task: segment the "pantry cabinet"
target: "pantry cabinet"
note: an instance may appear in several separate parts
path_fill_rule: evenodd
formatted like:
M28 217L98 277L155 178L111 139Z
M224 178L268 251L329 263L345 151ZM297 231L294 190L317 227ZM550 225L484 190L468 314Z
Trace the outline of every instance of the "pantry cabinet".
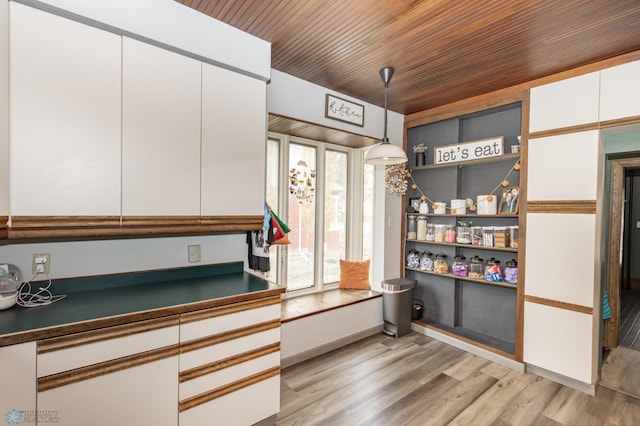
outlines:
M636 61L606 69L601 72L600 105L600 121L604 121L618 119L628 117L635 117L640 116L640 102L637 101L640 97L640 79L637 78L640 73L640 61Z
M191 58L123 36L122 97L122 216L179 215L200 215L200 138L201 62Z
M14 2L10 2L10 154L11 214L19 216L68 216L75 215L110 216L120 214L120 184L121 40L119 36Z
M520 215L517 209L501 203L504 194L511 190L518 193L519 202L513 206L523 205L524 192L520 180L522 161L519 140L521 132L522 109L521 101L512 102L490 109L459 115L433 122L416 123L407 128L407 148L411 178L406 196L407 218L416 214L412 208L423 194L428 198L429 212L417 214L422 220L442 233L427 237L422 229L416 234L406 233L404 240L404 277L415 279L418 283L414 294L425 306L423 316L417 324L446 333L509 358L519 360L521 353L518 326L520 320L519 297L523 282L515 273L516 282L506 282L503 277L490 277L485 266L490 259L498 260L503 267L515 260L520 265L518 242L524 236L518 232L518 240L510 241L520 225ZM469 267L465 270L452 269L454 258L464 256L467 266L473 257L482 259L482 274L469 274ZM422 143L427 149L426 165L417 165L413 148ZM428 251L435 260L435 268L414 261L424 256ZM486 211L482 201L487 195L495 209ZM446 203L446 208L434 209L435 202ZM475 233L477 238L472 238L471 227L486 234ZM476 154L479 158L465 161ZM444 152L452 157L444 158ZM476 147L471 144L480 140ZM464 236L460 232L464 225Z

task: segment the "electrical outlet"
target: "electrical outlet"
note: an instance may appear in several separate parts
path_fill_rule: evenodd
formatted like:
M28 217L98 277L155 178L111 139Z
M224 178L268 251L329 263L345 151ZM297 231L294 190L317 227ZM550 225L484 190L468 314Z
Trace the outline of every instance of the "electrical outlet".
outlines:
M189 245L188 248L188 262L191 263L200 262L201 260L201 246L199 245Z
M32 271L34 275L40 273L49 274L50 270L50 253L40 253L38 254L33 254L33 258Z

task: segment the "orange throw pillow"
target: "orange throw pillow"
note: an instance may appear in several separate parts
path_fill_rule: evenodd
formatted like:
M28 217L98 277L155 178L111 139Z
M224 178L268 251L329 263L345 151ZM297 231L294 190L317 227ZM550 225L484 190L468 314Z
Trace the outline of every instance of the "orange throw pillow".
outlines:
M369 274L370 260L362 261L352 261L354 262L340 260L340 279L339 288L344 289L359 289L370 290L371 288L369 280Z

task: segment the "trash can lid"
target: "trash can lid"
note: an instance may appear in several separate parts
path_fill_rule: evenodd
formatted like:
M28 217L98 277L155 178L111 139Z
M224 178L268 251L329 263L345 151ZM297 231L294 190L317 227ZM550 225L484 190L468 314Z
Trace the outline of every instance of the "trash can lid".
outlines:
M416 280L412 279L402 278L396 278L394 279L382 280L382 287L383 291L394 291L396 292L405 290L409 290L415 288L416 284Z

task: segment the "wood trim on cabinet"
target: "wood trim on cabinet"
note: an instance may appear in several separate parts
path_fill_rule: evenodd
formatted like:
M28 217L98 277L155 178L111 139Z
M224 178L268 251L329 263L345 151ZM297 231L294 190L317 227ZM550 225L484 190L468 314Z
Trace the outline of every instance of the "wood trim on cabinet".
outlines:
M600 128L607 128L618 127L635 124L640 124L640 115L636 115L638 116L634 116L617 119L608 120L600 122Z
M8 220L9 220L8 216L0 216L0 240L5 239L8 237ZM2 244L1 240L0 244Z
M37 353L40 354L79 346L131 335L173 326L179 325L179 316L174 316L142 321L110 327L106 329L99 329L67 335L41 340L37 342Z
M244 327L195 339L180 343L180 354L195 350L214 345L228 341L280 327L281 323L280 319L270 321Z
M217 307L186 313L180 316L180 325L212 318L250 310L278 304L281 302L279 295L261 299L248 301Z
M538 297L529 295L525 295L525 301L527 302L539 304L552 307L581 313L586 314L593 315L593 308L591 307L580 305Z
M596 214L596 200L550 200L548 201L527 201L526 205L528 213L538 213L561 214Z
M186 370L179 372L179 382L184 382L204 376L251 360L273 353L280 352L280 343L273 343L273 344L262 347L226 358Z
M173 345L136 354L112 360L51 375L38 378L37 383L37 391L40 392L104 375L175 356L179 355L179 346Z
M572 126L566 127L533 132L529 134L529 139L541 138L545 137L561 135L576 133L594 130L598 130L600 128L600 124L597 122L593 123L590 123Z
M60 240L77 240L101 238L122 238L147 236L192 235L234 232L241 232L261 229L264 219L262 215L242 215L238 216L142 216L138 217L130 216L71 216L67 217L57 216L13 216L11 226L7 228L7 237L9 244L13 240L35 240L39 241Z
M186 399L179 402L179 412L185 411L196 406L200 405L228 394L250 386L264 380L280 375L280 366L268 369L253 375L217 388Z

